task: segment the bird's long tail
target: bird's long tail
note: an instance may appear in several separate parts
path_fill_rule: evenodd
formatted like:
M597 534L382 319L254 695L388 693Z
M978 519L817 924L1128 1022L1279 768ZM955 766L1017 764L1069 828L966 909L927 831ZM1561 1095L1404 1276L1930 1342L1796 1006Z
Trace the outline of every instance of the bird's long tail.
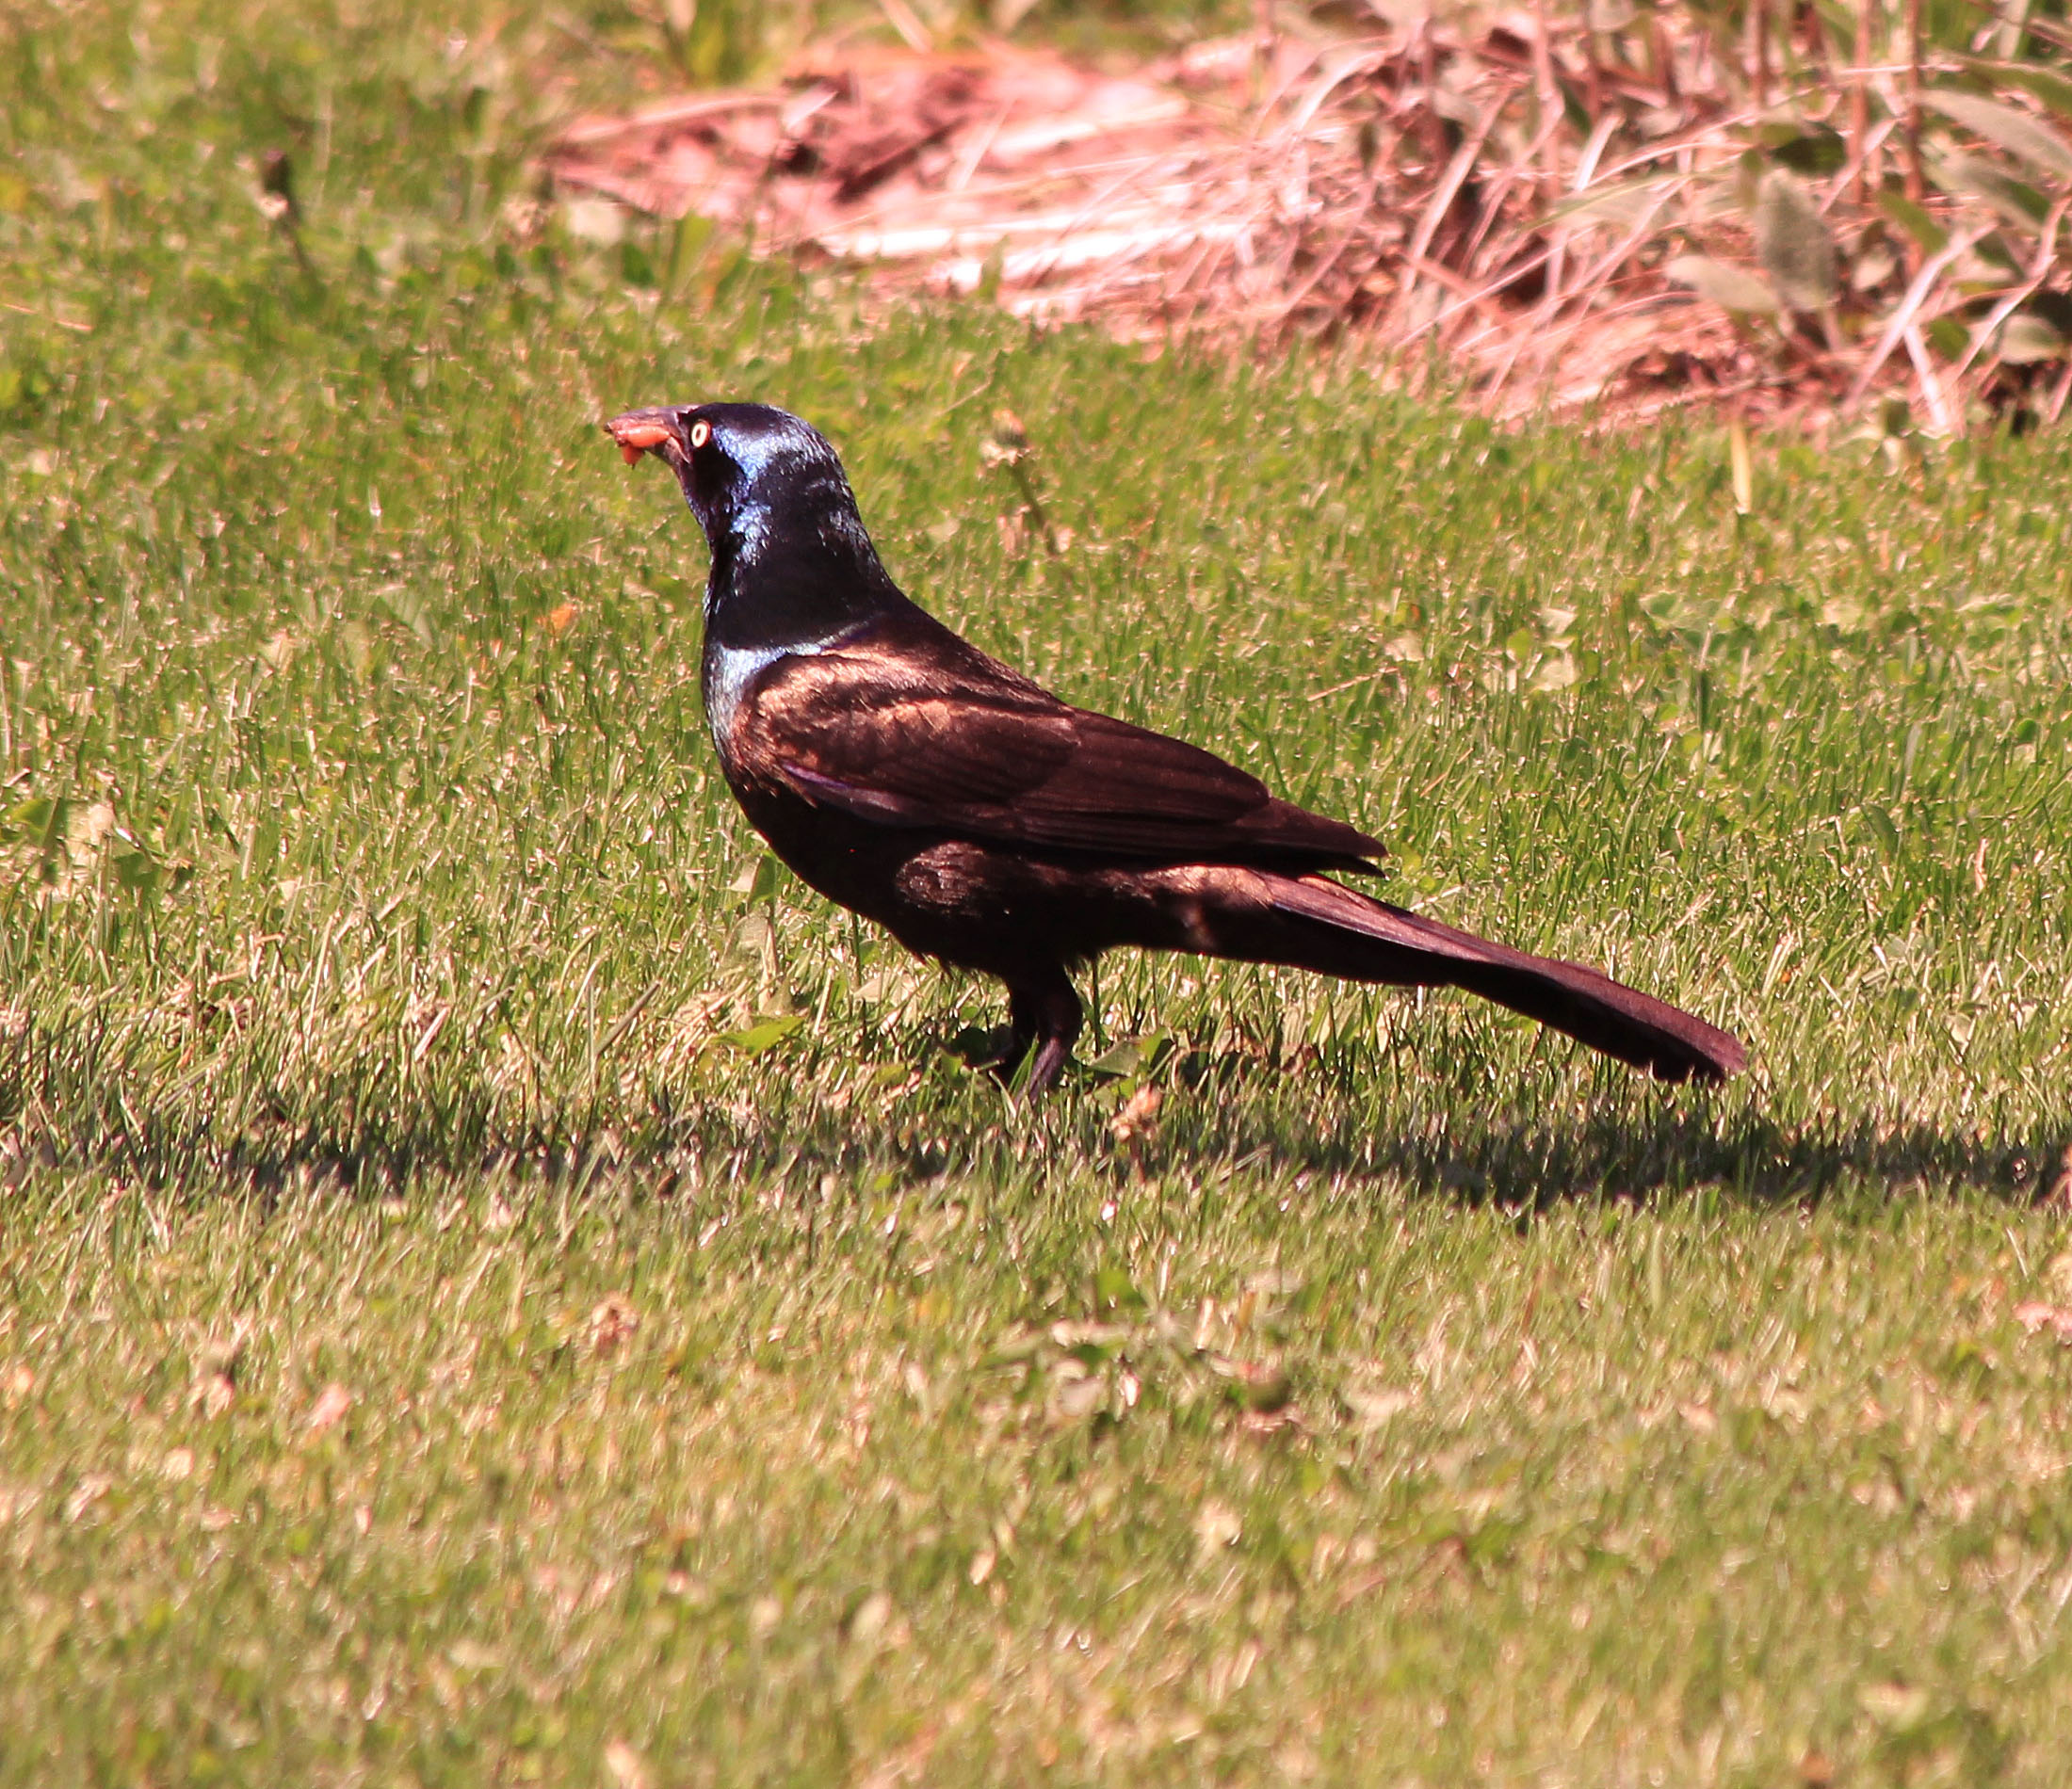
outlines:
M1560 1030L1596 1050L1670 1081L1719 1082L1746 1066L1746 1049L1734 1035L1583 965L1532 956L1373 899L1321 876L1260 876L1271 917L1264 927L1247 927L1249 948L1230 953L1351 978L1403 986L1455 986Z

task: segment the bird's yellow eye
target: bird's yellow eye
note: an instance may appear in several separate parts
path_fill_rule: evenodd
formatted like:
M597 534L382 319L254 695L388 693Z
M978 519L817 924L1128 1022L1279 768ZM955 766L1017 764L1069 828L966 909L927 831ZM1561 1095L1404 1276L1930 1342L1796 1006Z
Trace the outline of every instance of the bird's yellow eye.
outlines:
M688 433L688 442L692 451L703 449L711 442L712 430L709 421L699 419L693 423Z

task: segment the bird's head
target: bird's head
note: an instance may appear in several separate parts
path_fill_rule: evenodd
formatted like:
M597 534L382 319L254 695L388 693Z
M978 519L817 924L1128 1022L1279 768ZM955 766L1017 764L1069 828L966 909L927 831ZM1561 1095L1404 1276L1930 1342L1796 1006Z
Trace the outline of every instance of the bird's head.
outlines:
M616 416L605 425L630 465L648 453L662 459L673 472L714 552L753 552L768 538L778 517L789 527L817 532L830 525L844 533L852 524L860 534L853 497L834 449L814 427L782 410L756 404L717 403L639 409Z

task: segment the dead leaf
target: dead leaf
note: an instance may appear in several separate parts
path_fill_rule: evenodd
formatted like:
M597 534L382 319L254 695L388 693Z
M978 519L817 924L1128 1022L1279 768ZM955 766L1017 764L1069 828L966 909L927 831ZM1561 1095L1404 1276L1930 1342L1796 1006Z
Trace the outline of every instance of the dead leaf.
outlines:
M1356 1429L1364 1430L1381 1427L1412 1405L1414 1400L1412 1393L1399 1388L1385 1387L1370 1389L1350 1386L1340 1390L1340 1399L1350 1423Z
M1156 1129L1156 1120L1163 1104L1164 1092L1159 1087L1148 1083L1138 1088L1124 1104L1111 1122L1110 1129L1117 1141L1125 1145L1137 1140L1149 1138Z
M493 1649L470 1638L462 1638L446 1650L446 1661L461 1670L483 1671L499 1668L503 1663L502 1656Z
M2072 1310L2041 1301L2028 1301L2015 1306L2012 1315L2032 1335L2048 1328L2061 1342L2072 1343Z
M196 1377L187 1395L188 1406L209 1420L219 1416L230 1408L236 1395L235 1378L250 1332L241 1323L230 1335L212 1338L198 1350L195 1365Z
M64 1508L68 1523L76 1523L103 1498L107 1494L114 1481L109 1475L92 1473L82 1477L68 1499Z
M844 1639L850 1645L866 1652L876 1651L881 1643L893 1637L897 1614L896 1604L888 1594L879 1589L868 1595L850 1618L844 1628Z
M1870 1716L1882 1725L1905 1731L1917 1727L1930 1708L1930 1697L1925 1689L1895 1681L1863 1686L1858 1692L1858 1702Z
M622 1739L613 1739L604 1748L604 1761L618 1789L650 1789L651 1778L645 1761L639 1752Z
M353 1394L338 1382L332 1381L325 1386L314 1402L304 1423L305 1433L313 1437L324 1433L341 1422L355 1401Z
M1238 1514L1225 1504L1216 1499L1208 1499L1200 1507L1194 1525L1200 1555L1205 1559L1234 1544L1241 1537L1242 1525Z
M591 1313L587 1323L591 1348L600 1356L608 1356L638 1330L640 1319L637 1309L624 1295L613 1293L599 1301Z

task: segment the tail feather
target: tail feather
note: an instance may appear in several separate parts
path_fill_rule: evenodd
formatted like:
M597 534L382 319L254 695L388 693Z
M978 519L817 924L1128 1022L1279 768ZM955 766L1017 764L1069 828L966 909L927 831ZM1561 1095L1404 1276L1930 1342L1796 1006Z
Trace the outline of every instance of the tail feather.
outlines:
M1341 976L1400 985L1459 987L1548 1025L1606 1055L1671 1081L1720 1082L1746 1067L1747 1050L1734 1035L1583 965L1532 956L1384 903L1321 877L1274 877L1271 903L1275 913L1303 924L1289 928L1281 942L1300 947L1287 960Z

